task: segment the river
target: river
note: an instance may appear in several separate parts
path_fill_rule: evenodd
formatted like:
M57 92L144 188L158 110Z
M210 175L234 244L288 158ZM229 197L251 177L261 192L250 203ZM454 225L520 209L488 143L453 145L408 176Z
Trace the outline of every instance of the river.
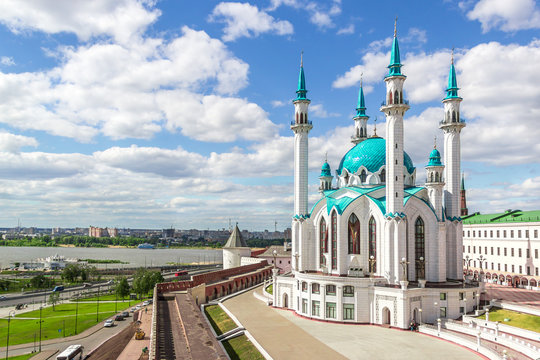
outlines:
M190 249L149 249L115 248L94 248L72 247L12 247L2 246L0 249L0 268L4 268L9 266L15 262L30 262L38 258L43 258L57 254L69 258L119 260L128 264L93 264L100 268L115 268L146 266L158 266L165 265L172 262L177 263L222 263L222 250Z

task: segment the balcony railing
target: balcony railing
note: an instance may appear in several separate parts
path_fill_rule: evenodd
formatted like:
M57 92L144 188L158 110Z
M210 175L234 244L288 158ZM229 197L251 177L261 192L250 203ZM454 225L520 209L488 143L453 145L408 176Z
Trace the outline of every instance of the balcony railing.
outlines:
M443 120L439 122L439 125L448 125L457 124L461 123L464 124L467 122L463 119L458 120L460 121L447 121Z
M302 122L304 123L298 123L294 121L291 121L291 126L300 125L312 125L312 121Z
M396 103L388 104L389 105L400 105L404 104L405 105L409 105L409 101L407 100L402 100L404 101L400 103ZM387 106L386 100L385 102L384 100L381 104L381 106Z

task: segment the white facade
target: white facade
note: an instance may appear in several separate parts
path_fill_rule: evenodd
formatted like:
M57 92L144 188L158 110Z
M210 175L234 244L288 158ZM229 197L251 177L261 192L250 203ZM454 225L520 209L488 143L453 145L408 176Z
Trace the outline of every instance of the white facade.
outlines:
M509 286L513 286L535 290L539 290L540 274L540 220L536 215L532 217L526 214L534 212L521 212L520 219L514 222L512 216L517 213L509 211L505 214L481 215L477 214L467 217L463 226L463 245L464 271L467 271L476 278L480 278L480 273L483 272L482 281L490 282ZM488 217L496 219L483 224ZM475 222L475 217L482 217L482 221ZM537 221L527 221L529 219Z
M416 171L403 146L403 117L409 106L403 95L403 87L406 77L402 74L397 37L394 37L389 74L385 79L387 87L386 99L381 108L386 116L386 140L376 136L360 138L363 123L359 122L359 114L367 121L361 88L352 149L343 157L336 174L337 188L328 189L329 164L324 163L320 178L322 198L313 206L311 212L307 212L307 162L308 134L313 126L307 120L307 101L303 65L300 71L298 97L295 101L295 121L290 125L295 135L295 200L292 227L292 274L288 276L275 276L274 305L292 309L302 316L333 321L385 324L407 329L411 321L433 322L439 317L455 318L473 309L478 288L462 284L462 225L459 217L444 211L443 202L455 200L444 194L453 192L453 183L446 185L443 178L445 166L440 163L440 153L435 149L431 152L428 170L438 174L437 178L420 187L415 184ZM445 156L452 168L446 174L460 173L459 132L452 146L444 149L452 154ZM447 98L443 102L455 107L457 94L455 75L452 62ZM456 124L441 126L445 133Z

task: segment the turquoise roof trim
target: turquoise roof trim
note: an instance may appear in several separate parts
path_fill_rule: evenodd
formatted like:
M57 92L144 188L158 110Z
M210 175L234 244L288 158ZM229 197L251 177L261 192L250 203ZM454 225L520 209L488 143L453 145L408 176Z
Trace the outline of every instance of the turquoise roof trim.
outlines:
M401 74L401 69L402 65L400 61L400 55L398 41L397 36L394 36L391 53L391 57L389 67L388 65L389 71L389 75L388 73L387 77L394 76L403 76L402 72Z
M298 82L298 90L296 91L297 95L296 101L297 100L308 100L306 96L308 91L307 91L305 82L305 78L303 66L301 66L300 69L299 77Z
M386 164L386 140L378 137L371 137L359 143L349 150L342 159L337 170L338 175L341 175L343 169L347 169L348 173L356 173L361 166L364 166L369 172L374 173L380 170L380 168ZM415 168L411 159L408 154L404 151L404 164L409 174L414 172Z
M444 99L462 99L458 96L458 92L459 88L457 86L457 81L455 68L453 63L452 61L449 73L448 82L448 86L446 90L447 91L447 95Z
M439 151L435 148L431 151L430 155L430 159L428 165L427 163L427 167L432 166L442 166L441 160L441 156Z
M360 87L358 99L358 102L356 110L357 110L356 117L365 117L370 118L366 115L365 111L366 109L364 95L363 90L363 86L361 85Z

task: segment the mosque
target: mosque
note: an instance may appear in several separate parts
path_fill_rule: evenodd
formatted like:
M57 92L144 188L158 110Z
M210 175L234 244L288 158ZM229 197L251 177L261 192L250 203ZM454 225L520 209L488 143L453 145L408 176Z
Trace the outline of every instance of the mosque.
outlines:
M327 321L389 325L407 329L411 321L434 323L439 318L456 318L475 309L479 300L479 286L463 282L463 234L460 212L460 133L466 124L460 117L460 102L455 69L452 56L446 96L442 101L445 115L439 126L444 135L444 159L437 148L432 149L426 166L427 180L423 187L416 184L417 171L410 157L404 150L404 130L403 117L410 106L403 93L406 76L402 73L398 41L395 29L388 73L384 79L386 86L386 98L380 109L386 116L386 140L376 135L368 136L366 109L362 84L359 91L354 133L351 139L354 146L344 155L333 177L329 163L324 163L319 177L321 198L308 210L308 150L309 132L314 127L308 116L309 101L307 94L303 63L300 68L297 95L293 102L295 111L291 129L294 133L294 214L292 222L292 272L284 275L274 274L273 306L289 309L304 317Z

